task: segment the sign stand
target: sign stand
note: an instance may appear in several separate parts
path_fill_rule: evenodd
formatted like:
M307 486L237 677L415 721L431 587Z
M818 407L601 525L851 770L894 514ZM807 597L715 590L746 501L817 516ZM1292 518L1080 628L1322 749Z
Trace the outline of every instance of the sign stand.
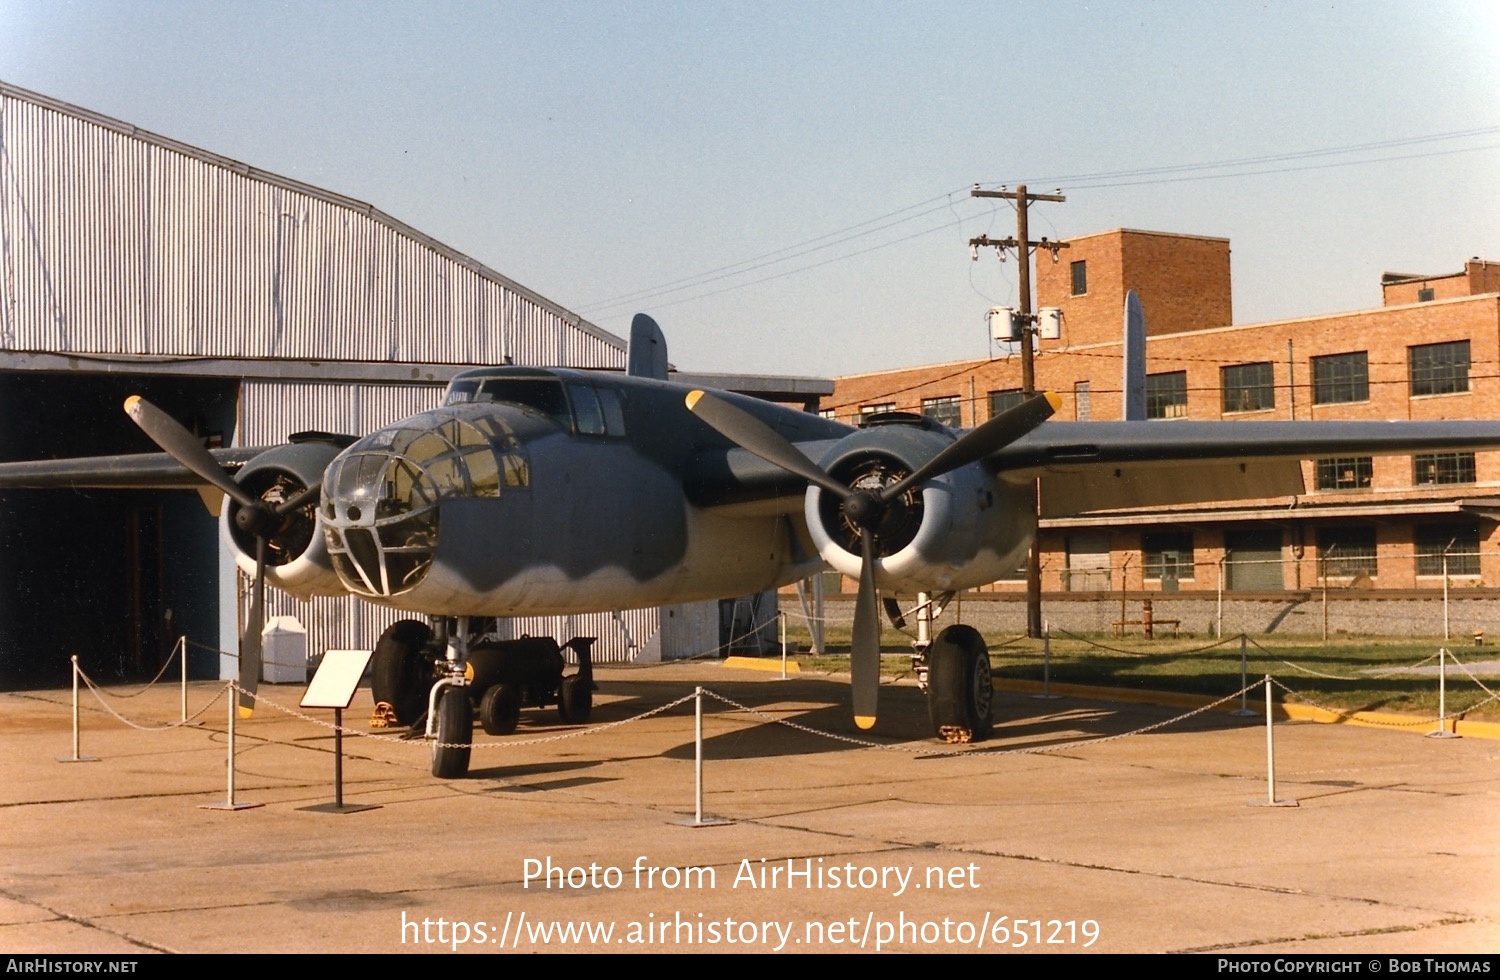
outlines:
M363 674L374 652L367 650L327 650L299 705L303 708L330 708L334 711L335 733L335 749L334 802L298 808L306 811L345 814L380 808L372 804L345 804L343 800L342 740L343 734L342 713L352 702Z

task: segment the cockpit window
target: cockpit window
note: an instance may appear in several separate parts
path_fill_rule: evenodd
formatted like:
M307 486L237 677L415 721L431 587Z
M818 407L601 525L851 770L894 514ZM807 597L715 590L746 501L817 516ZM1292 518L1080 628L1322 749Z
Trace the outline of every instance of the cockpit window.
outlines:
M573 406L576 422L576 431L581 434L592 435L605 435L605 420L595 389L590 385L571 383L567 387Z
M609 387L598 388L589 383L571 380L566 382L555 376L523 376L508 375L501 377L456 379L449 384L445 405L454 406L467 404L503 402L525 406L540 412L550 418L566 431L579 434L621 437L625 436L625 422L619 392Z

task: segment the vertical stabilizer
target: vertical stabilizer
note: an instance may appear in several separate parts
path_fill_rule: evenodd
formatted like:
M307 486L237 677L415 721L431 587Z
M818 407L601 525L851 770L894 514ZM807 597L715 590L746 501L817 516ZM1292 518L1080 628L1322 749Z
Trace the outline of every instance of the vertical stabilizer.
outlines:
M627 371L628 375L666 381L668 377L667 345L663 334L655 320L646 314L636 314L632 321L628 346Z
M1138 295L1132 290L1127 292L1124 307L1123 342L1123 421L1144 421L1146 417L1146 355L1145 351L1146 337L1145 319Z

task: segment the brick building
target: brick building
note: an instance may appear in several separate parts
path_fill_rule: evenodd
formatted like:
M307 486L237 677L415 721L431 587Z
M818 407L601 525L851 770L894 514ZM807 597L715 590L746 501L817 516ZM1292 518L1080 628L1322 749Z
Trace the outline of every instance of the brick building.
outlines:
M1063 309L1062 338L1041 342L1035 361L1036 385L1064 397L1057 419L1121 419L1121 312L1126 290L1139 293L1147 318L1147 404L1149 424L1171 425L1171 419L1456 419L1500 417L1500 264L1473 259L1459 273L1431 276L1388 274L1382 277L1383 307L1355 312L1240 326L1230 325L1229 241L1222 239L1120 229L1075 239L1054 264L1044 251L1037 260L1037 306ZM1391 589L1441 588L1445 577L1454 586L1500 585L1500 484L1500 453L1321 459L1304 464L1305 494L1277 499L1129 510L1042 522L1039 539L1045 591L1192 589L1270 591L1331 585ZM825 407L839 418L855 422L861 413L889 409L919 411L953 425L973 426L1020 400L1020 357L1008 356L840 378ZM995 589L1022 589L1020 574Z

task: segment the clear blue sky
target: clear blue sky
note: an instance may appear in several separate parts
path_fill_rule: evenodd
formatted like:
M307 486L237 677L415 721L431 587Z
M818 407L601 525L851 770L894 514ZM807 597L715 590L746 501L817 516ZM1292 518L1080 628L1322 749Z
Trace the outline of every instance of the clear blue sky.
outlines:
M1034 190L1062 189L1069 201L1033 208L1032 234L1064 238L1120 226L1230 237L1237 323L1378 306L1381 271L1456 272L1469 255L1500 258L1500 5L1486 1L1435 3L1107 3L653 2L347 3L0 0L0 78L263 168L366 201L620 334L637 308L653 312L666 329L673 361L686 369L835 375L988 354L984 310L1015 299L1014 263L969 260L967 238L1015 230L1008 204L968 198L970 184L1029 181ZM1160 167L1266 159L1227 170L1142 174ZM810 241L828 247L769 265L756 258ZM656 287L701 278L711 282L652 295ZM1351 146L1353 152L1290 158L1290 154Z

